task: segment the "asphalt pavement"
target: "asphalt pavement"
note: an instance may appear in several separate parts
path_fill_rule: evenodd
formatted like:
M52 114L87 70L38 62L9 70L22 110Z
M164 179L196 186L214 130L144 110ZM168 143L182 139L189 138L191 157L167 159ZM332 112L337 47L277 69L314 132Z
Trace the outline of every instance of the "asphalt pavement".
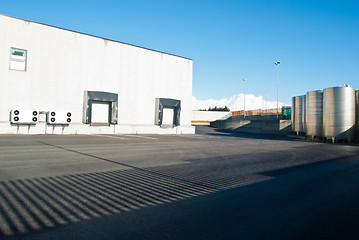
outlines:
M323 143L279 136L222 132L207 126L197 126L196 135L0 135L0 239L204 239L359 239L359 147L355 145Z

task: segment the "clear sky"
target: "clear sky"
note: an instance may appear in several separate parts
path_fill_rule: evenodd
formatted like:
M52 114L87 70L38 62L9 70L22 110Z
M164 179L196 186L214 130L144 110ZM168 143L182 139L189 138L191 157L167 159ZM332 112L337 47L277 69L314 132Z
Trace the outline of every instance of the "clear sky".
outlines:
M304 94L308 91L346 84L359 89L359 1L349 0L218 0L112 0L99 0L95 1L69 0L54 1L46 0L0 0L0 13L16 17L128 43L193 59L194 63L193 76L193 96L198 100L217 99L228 99L243 92L244 88L242 78L246 78L246 93L258 97L266 95L268 100L276 101L277 74L275 62L280 61L279 70L279 101L289 104L292 96Z

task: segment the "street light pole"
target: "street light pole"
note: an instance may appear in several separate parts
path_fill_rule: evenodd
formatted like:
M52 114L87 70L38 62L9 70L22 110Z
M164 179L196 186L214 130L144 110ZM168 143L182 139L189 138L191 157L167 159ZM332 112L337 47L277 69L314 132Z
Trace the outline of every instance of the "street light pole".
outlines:
M246 96L245 89L245 85L246 79L243 79L244 85L244 120L245 118L245 100Z
M279 66L280 62L279 61L275 63L277 67L277 120L278 118L278 95L279 81Z

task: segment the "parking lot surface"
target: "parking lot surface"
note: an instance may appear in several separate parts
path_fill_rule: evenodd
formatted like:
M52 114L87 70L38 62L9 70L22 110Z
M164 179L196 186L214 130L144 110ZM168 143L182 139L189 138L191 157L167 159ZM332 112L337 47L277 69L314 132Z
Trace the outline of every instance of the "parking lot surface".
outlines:
M354 145L308 142L298 139L267 135L239 134L221 132L206 126L197 126L197 135L0 135L0 239L214 239L357 239L359 231L359 147Z

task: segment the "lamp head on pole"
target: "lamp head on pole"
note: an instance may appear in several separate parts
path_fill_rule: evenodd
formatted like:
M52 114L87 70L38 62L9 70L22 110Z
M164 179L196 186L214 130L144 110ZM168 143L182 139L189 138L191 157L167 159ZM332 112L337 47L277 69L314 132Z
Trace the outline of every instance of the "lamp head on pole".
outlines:
M277 65L281 64L280 63L279 61L274 63Z

